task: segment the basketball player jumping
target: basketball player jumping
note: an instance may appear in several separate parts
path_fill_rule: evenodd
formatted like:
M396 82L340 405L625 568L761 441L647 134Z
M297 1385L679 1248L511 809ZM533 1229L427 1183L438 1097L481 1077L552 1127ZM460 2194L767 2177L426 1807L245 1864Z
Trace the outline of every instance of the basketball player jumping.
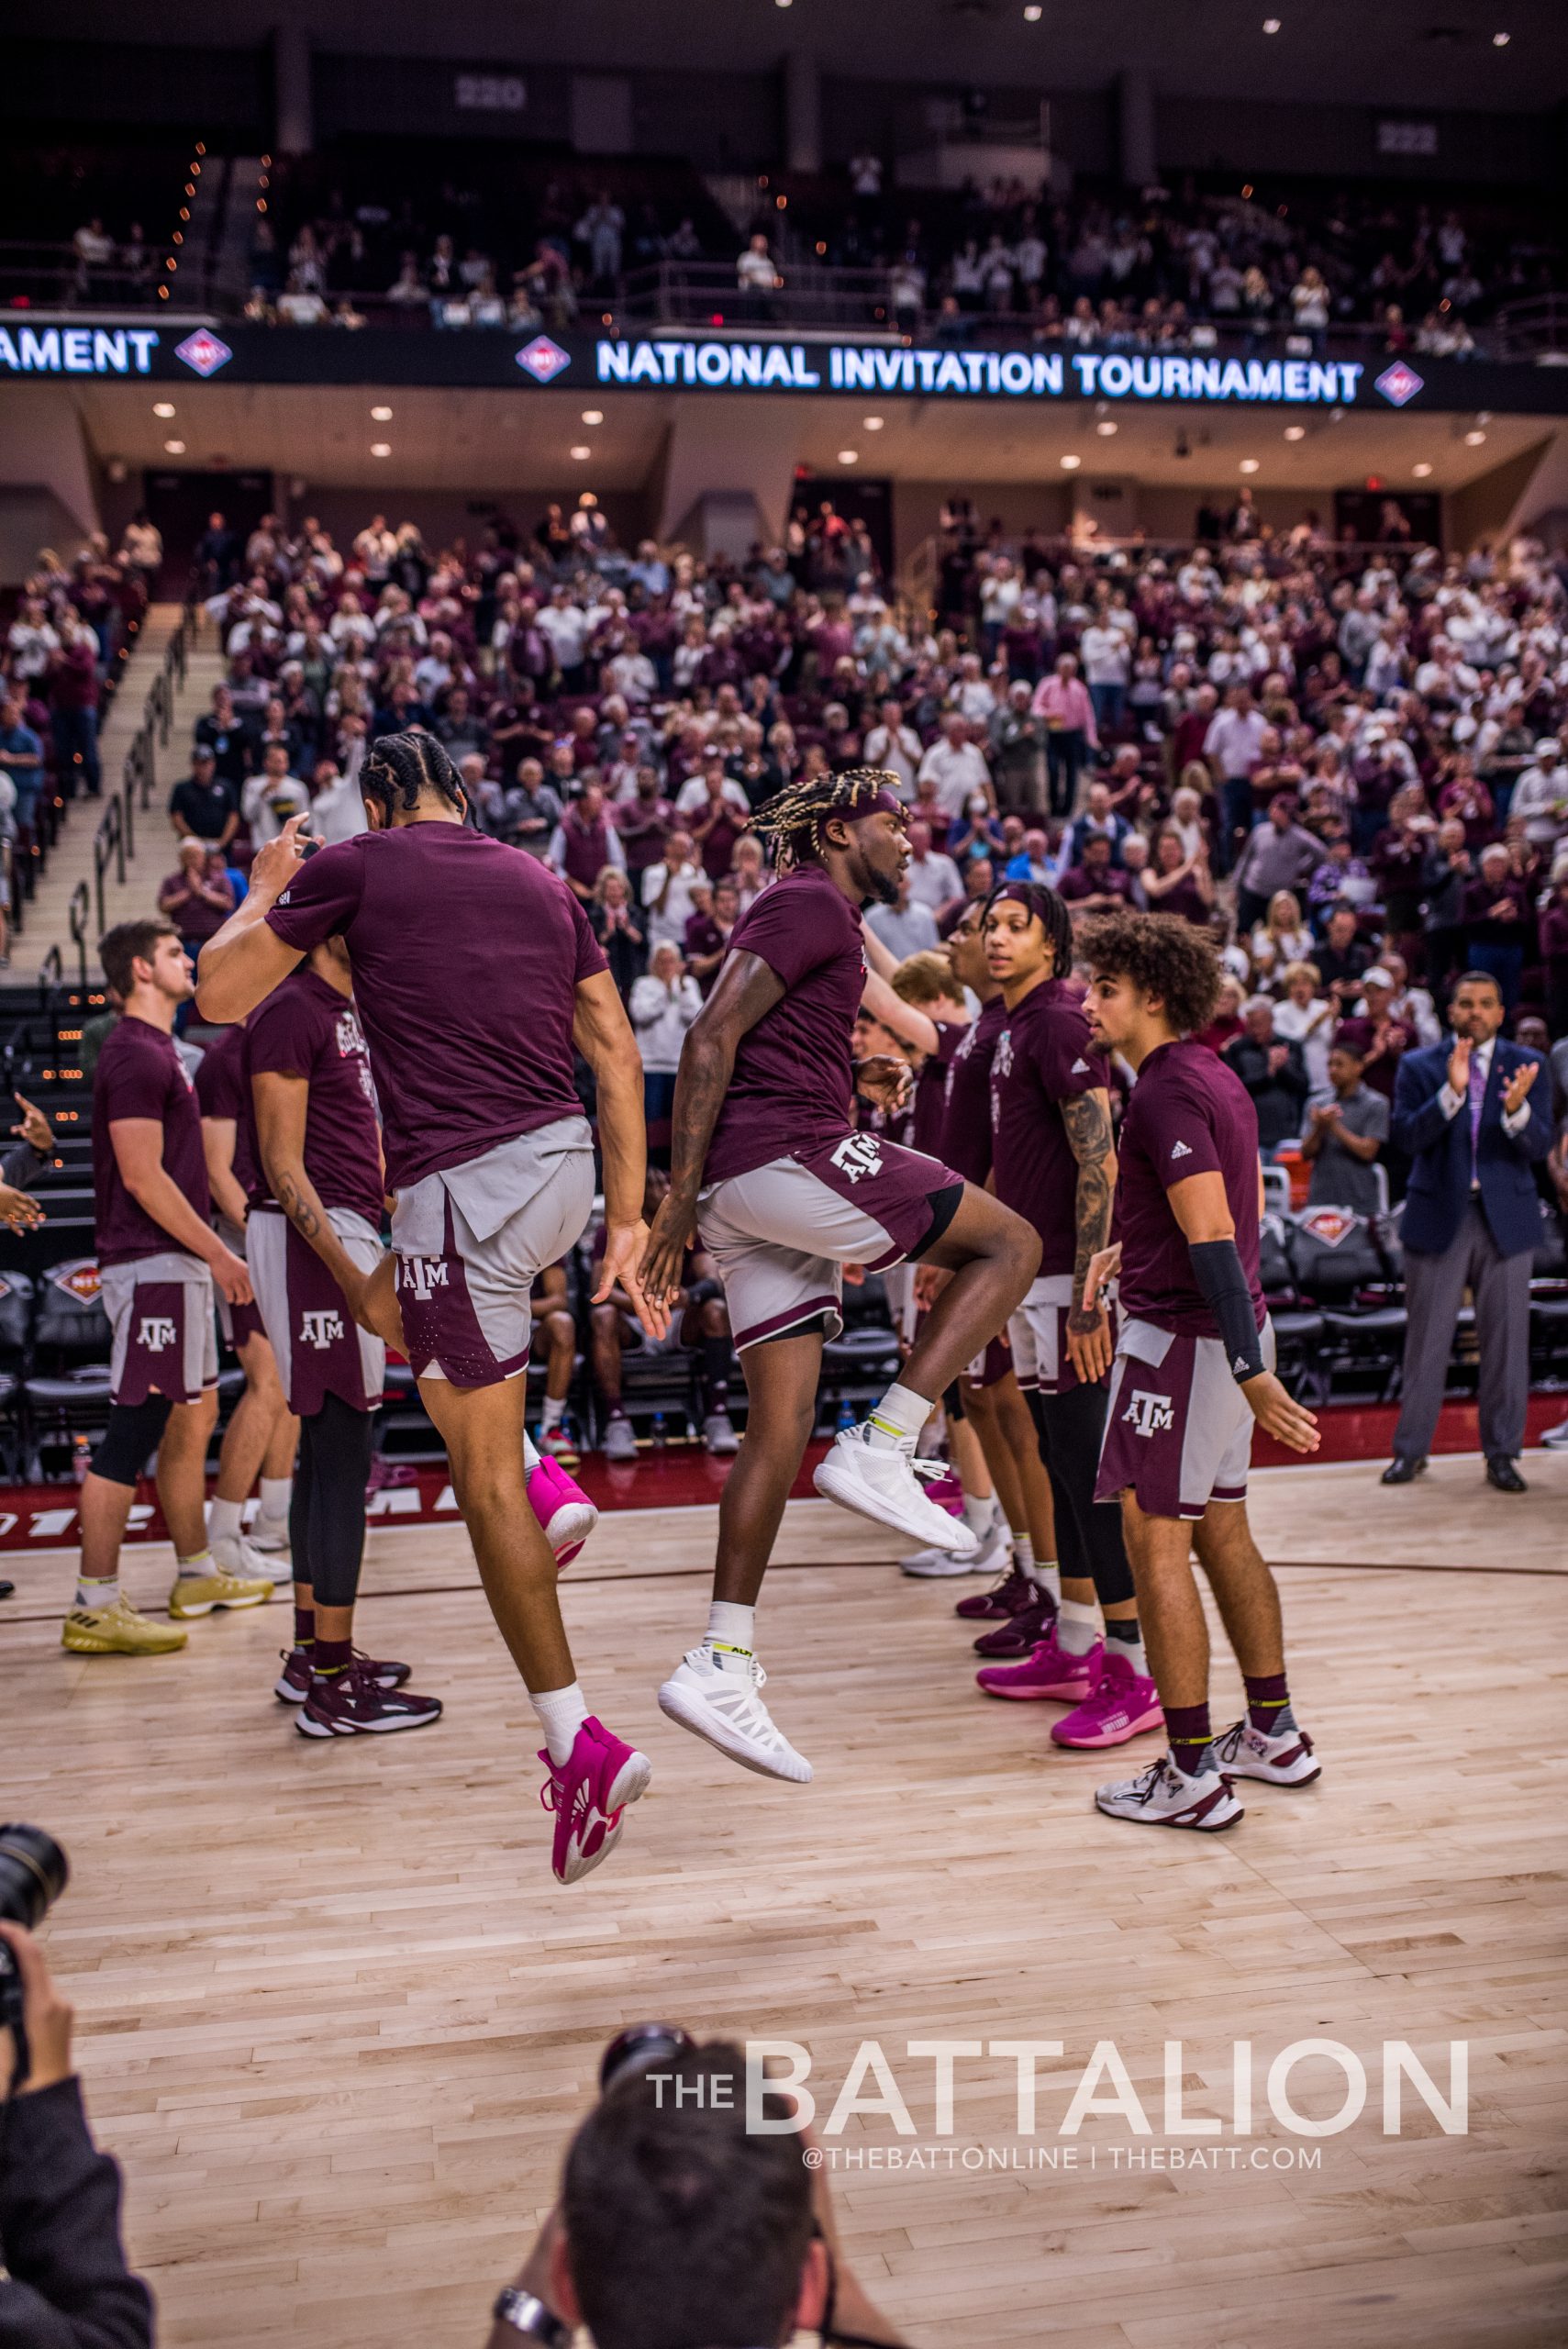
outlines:
M246 901L203 950L200 1002L205 1016L227 1022L249 1011L328 937L345 940L382 1116L388 1186L396 1194L392 1257L365 1286L364 1319L408 1354L425 1407L441 1436L490 1604L543 1727L557 1876L571 1883L604 1858L620 1835L622 1808L646 1790L651 1765L587 1712L562 1625L550 1546L527 1501L523 1418L534 1276L580 1239L595 1187L592 1136L573 1084L573 1041L595 1074L608 1238L601 1265L602 1297L617 1282L656 1334L667 1325L662 1306L644 1305L637 1272L648 1235L640 1216L646 1160L640 1060L620 997L579 905L546 867L468 827L466 796L450 759L427 734L386 735L373 744L359 774L369 829L305 860L298 818L259 852Z
M1260 1174L1255 1112L1243 1085L1217 1055L1193 1040L1213 1017L1221 974L1213 944L1196 927L1169 916L1125 913L1091 922L1083 941L1092 973L1088 1008L1095 1047L1118 1052L1138 1073L1121 1135L1113 1245L1095 1258L1084 1292L1089 1306L1118 1277L1122 1312L1095 1497L1119 1500L1171 1750L1135 1778L1101 1787L1097 1806L1111 1816L1212 1832L1241 1819L1233 1776L1298 1787L1319 1776L1311 1740L1296 1723L1286 1686L1279 1592L1250 1531L1245 1503L1252 1421L1304 1455L1318 1447L1315 1418L1293 1400L1273 1372L1273 1341L1259 1282ZM1209 1635L1189 1557L1195 1546L1246 1681L1247 1716L1215 1741L1209 1725Z
M1006 1014L992 1063L994 1179L997 1196L1024 1216L1042 1240L1041 1270L1012 1323L1013 1353L1051 1485L1062 1574L1062 1604L1056 1621L1023 1662L984 1666L978 1686L995 1698L1062 1700L1074 1709L1052 1725L1052 1742L1070 1747L1115 1745L1161 1725L1160 1705L1140 1636L1134 1585L1117 1508L1095 1501L1095 1478L1105 1419L1112 1341L1105 1307L1084 1299L1089 1264L1108 1241L1115 1171L1106 1067L1094 1050L1082 1005L1067 985L1074 956L1069 909L1053 890L1018 881L1005 885L987 906L984 934L988 969L1002 989Z
M353 1612L363 1550L373 1414L382 1398L386 1347L361 1321L364 1285L383 1262L380 1230L384 1189L381 1143L366 1044L352 1006L349 954L337 936L318 945L251 1015L243 1036L262 1184L248 1224L250 1272L301 1441L290 1512L295 1591L295 1640L274 1687L279 1698L300 1707L295 1726L317 1740L417 1729L440 1718L440 1702L407 1690L408 1666L363 1656L352 1645Z
M813 1429L824 1339L840 1331L840 1266L853 1261L878 1271L911 1256L942 1264L955 1275L930 1312L900 1377L863 1423L842 1431L815 1475L817 1489L844 1506L926 1542L971 1552L975 1536L926 1497L915 1474L916 1443L936 1399L1019 1302L1038 1264L1039 1241L1020 1219L936 1160L853 1130L854 1085L890 1096L908 1079L883 1060L853 1067L850 1037L862 992L864 960L859 909L869 901L893 902L908 852L905 810L890 776L873 769L806 779L772 800L756 822L776 843L781 875L738 923L712 995L685 1038L673 1101L672 1180L642 1268L650 1297L673 1294L694 1228L719 1267L751 1403L747 1440L723 1494L708 1631L659 1692L663 1710L750 1769L800 1783L812 1772L768 1717L754 1648L754 1609L789 1492Z

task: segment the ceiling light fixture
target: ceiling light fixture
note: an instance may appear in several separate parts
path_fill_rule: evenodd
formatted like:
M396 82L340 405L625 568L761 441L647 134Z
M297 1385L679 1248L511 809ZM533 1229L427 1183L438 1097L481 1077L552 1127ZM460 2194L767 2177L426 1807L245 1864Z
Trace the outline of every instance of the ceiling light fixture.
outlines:
M1248 458L1240 461L1239 469L1242 474L1253 474L1259 470L1259 461L1254 458Z
M185 453L186 444L183 439L172 438L164 442L165 451L172 456Z
M1464 445L1471 447L1477 447L1485 443L1487 436L1483 429L1472 429L1463 435Z
M1412 471L1415 478L1423 479L1429 477L1433 470L1431 463L1428 462L1422 462L1414 465Z
M374 458L383 459L389 457L392 452L390 444L384 442L377 442L371 445L370 452Z
M842 465L851 465L858 462L859 451L851 448L838 451L838 462Z
M1043 13L1042 7L1038 5L1030 5L1024 7L1023 13L1025 21L1029 23L1036 23L1040 20Z
M370 413L373 421L384 423L392 420L394 411L389 406L380 405L373 407Z
M167 420L173 417L176 413L175 406L171 402L161 401L154 404L152 412L157 417Z
M1510 39L1510 36L1507 31L1497 33L1493 36L1492 44L1495 48L1500 49L1508 46Z
M575 462L586 462L591 459L592 450L587 444L577 444L571 448L569 453L572 460Z
M1262 30L1267 37L1278 34L1281 29L1281 20L1276 17L1271 17L1263 20Z
M1083 462L1078 454L1065 454L1059 460L1062 470L1070 472L1079 470Z
M1095 428L1098 436L1104 438L1115 437L1118 429L1118 422L1108 419L1099 421Z
M590 409L583 412L582 420L586 426L595 427L601 425L604 420L603 411L596 409Z
M874 432L884 429L884 418L880 416L868 416L863 420L863 428L868 431Z
M1283 436L1286 441L1298 442L1306 437L1306 428L1298 423L1285 427Z

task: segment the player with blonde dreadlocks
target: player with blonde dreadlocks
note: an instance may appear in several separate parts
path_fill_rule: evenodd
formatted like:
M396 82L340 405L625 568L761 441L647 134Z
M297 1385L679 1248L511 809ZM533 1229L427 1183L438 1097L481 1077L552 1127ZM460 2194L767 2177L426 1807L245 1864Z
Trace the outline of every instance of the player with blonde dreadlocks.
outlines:
M817 1489L847 1508L961 1556L978 1547L973 1531L929 1501L917 1477L916 1442L937 1397L1006 1321L1034 1278L1040 1241L1024 1221L934 1158L854 1130L853 1093L895 1107L909 1079L906 1064L884 1057L854 1063L850 1041L866 975L861 907L894 901L909 854L905 811L891 774L858 769L795 783L760 809L754 828L773 844L779 875L737 923L714 990L685 1038L673 1106L673 1174L641 1268L649 1298L673 1294L695 1225L720 1270L750 1404L746 1442L722 1495L713 1600L706 1636L659 1691L663 1711L756 1773L802 1783L811 1765L781 1734L760 1698L763 1676L754 1653L754 1610L784 1507L814 1427L824 1341L840 1332L841 1265L853 1261L880 1272L906 1259L926 1259L953 1273L897 1381L864 1422L842 1431L814 1475Z

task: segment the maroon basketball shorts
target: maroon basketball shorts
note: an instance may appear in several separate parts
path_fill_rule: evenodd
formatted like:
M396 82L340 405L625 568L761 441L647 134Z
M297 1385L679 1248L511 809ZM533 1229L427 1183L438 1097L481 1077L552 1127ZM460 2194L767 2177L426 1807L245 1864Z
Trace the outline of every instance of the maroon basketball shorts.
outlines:
M1130 1489L1146 1515L1191 1520L1201 1519L1210 1501L1240 1502L1246 1497L1253 1420L1244 1392L1232 1376L1225 1346L1218 1339L1170 1333L1143 1319L1129 1319L1120 1331L1112 1374L1095 1498L1106 1502ZM1273 1326L1266 1321L1262 1335L1262 1357L1270 1369L1275 1363Z
M704 1190L697 1204L701 1243L714 1256L723 1282L737 1351L822 1318L828 1337L840 1332L841 1265L853 1263L882 1274L928 1246L948 1221L962 1192L963 1179L940 1161L868 1134L849 1134L836 1143L783 1157Z
M195 1401L218 1380L212 1275L204 1262L173 1249L102 1268L100 1294L112 1330L110 1401L115 1404L138 1405L156 1393L179 1405Z
M249 1264L263 1323L271 1341L291 1411L304 1418L318 1414L329 1394L356 1408L369 1412L380 1404L384 1382L385 1349L383 1341L358 1326L332 1274L280 1209L257 1208L249 1225ZM384 1253L378 1235L362 1217L350 1209L328 1209L333 1230L355 1265L367 1275L374 1271Z

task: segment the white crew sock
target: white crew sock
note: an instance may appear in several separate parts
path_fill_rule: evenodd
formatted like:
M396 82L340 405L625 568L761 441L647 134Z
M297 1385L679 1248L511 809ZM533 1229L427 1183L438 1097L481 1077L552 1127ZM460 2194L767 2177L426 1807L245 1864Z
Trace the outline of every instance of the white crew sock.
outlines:
M541 1431L547 1434L555 1431L561 1425L565 1411L565 1398L553 1398L547 1396L542 1400L540 1420Z
M962 1510L965 1524L982 1539L987 1534L995 1518L996 1505L995 1494L977 1496L966 1492L963 1498Z
M547 1692L528 1692L541 1726L551 1762L561 1767L570 1759L579 1728L587 1717L587 1707L579 1686L575 1681L568 1687Z
M293 1477L270 1478L264 1475L260 1478L260 1516L274 1523L284 1521L288 1517L292 1497Z
M1038 1588L1049 1595L1055 1606L1061 1607L1061 1575L1058 1561L1037 1562L1031 1559L1024 1567L1024 1571Z
M1097 1604L1085 1605L1062 1598L1059 1608L1056 1629L1057 1642L1063 1652L1071 1655L1087 1654L1101 1636L1101 1618Z
M918 1437L934 1408L929 1399L895 1382L868 1415L866 1441L870 1448L901 1452L912 1459Z
M523 1433L522 1443L526 1479L532 1476L539 1464L540 1455L536 1446L525 1430Z
M188 1557L181 1556L177 1558L177 1571L179 1578L208 1577L219 1572L209 1545L200 1553Z
M95 1579L78 1575L73 1604L78 1608L95 1609L106 1609L115 1604L121 1595L118 1574L106 1578Z
M1135 1673L1143 1677L1149 1677L1148 1659L1138 1618L1106 1622L1106 1629L1107 1659L1112 1653L1123 1656Z
M209 1541L239 1537L242 1531L243 1501L232 1502L215 1497L209 1504L207 1528Z
M1027 1531L1022 1532L1009 1529L1009 1536L1014 1569L1027 1575L1032 1575L1035 1565L1031 1537Z
M708 1624L704 1643L717 1668L742 1676L749 1675L754 1651L755 1606L713 1600L710 1605Z

